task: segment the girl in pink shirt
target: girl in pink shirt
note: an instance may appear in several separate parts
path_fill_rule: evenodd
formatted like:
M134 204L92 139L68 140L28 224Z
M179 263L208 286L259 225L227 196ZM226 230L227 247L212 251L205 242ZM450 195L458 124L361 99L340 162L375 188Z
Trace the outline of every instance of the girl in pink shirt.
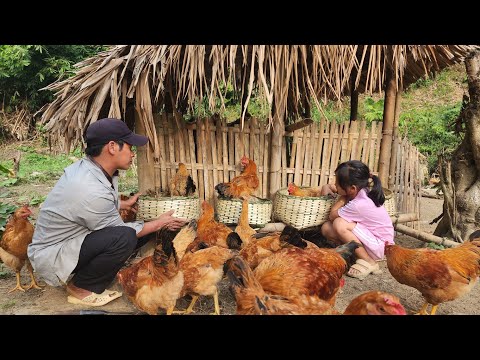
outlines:
M332 207L328 221L324 223L321 230L323 235L329 240L344 243L355 241L362 245L354 251L358 260L350 269L347 275L363 280L370 273L380 273L379 264L375 261L383 259L385 243L394 244L394 230L391 219L383 205L385 198L380 179L376 176L371 174L367 165L357 160L352 160L340 164L335 171L336 179L335 186L330 186L331 190L336 191L340 195L339 199ZM374 186L369 188L372 181Z

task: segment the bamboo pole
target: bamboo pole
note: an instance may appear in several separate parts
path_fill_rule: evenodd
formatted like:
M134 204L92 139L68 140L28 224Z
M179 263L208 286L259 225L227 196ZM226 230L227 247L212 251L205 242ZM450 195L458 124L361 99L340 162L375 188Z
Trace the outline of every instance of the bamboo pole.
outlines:
M399 224L395 224L395 230L402 233L413 237L419 240L426 242L432 242L448 247L456 247L461 244L453 241L443 238L421 231L413 229L405 225Z
M393 138L391 152L390 164L388 184L388 188L393 190L395 182L395 176L397 155L399 139L399 120L401 109L401 93L402 89L400 84L399 88L396 93L395 106L394 116L393 131Z
M147 190L151 189L156 190L155 185L155 175L154 158L154 154L152 150L153 146L147 143L147 145L137 147L137 158L138 180L139 192L145 194ZM134 114L135 122L135 133L146 136L146 129L143 121L139 118L139 114L136 110Z
M284 133L285 127L283 117L276 114L275 115L276 118L272 125L271 133L270 152L270 167L269 172L270 172L268 188L268 195L272 200L276 192L276 191L280 189L281 160L282 148L282 140Z
M395 80L391 71L387 72L387 83L385 92L385 96L383 120L383 127L381 145L379 157L379 176L382 184L388 185L388 180L392 142L392 132L395 112L396 92L396 85Z

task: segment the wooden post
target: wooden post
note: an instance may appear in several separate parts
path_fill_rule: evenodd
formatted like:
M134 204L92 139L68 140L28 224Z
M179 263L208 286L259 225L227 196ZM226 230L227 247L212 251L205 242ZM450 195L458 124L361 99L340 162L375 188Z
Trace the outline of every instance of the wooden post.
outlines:
M277 190L279 190L281 186L281 157L283 149L282 148L282 139L284 135L285 127L283 117L279 116L278 114L274 114L274 119L271 131L270 150L271 148L270 159L270 172L268 190L268 195L272 200Z
M147 190L151 189L156 191L155 184L154 156L151 143L147 143L145 146L141 146L137 147L137 158L138 180L139 192L145 194ZM137 111L134 112L135 122L135 133L142 135L146 135L146 130L144 124L139 115Z
M392 132L395 112L396 92L396 84L391 70L389 70L387 74L383 119L383 127L381 144L379 158L379 176L381 181L384 186L388 184L388 180L392 143ZM370 170L374 172L374 169Z
M401 110L401 94L402 88L400 83L398 90L396 94L395 109L393 131L393 137L391 153L388 184L388 188L393 190L395 182L396 159L398 150L399 140L399 118Z

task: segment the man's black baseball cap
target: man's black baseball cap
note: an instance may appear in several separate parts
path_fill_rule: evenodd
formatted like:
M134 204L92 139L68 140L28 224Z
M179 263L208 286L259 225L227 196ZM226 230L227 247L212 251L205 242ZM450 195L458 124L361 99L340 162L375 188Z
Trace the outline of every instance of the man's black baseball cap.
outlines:
M85 133L85 140L88 146L106 144L110 141L116 141L121 140L133 146L142 146L148 143L148 137L141 135L134 134L122 120L111 118L104 118L91 123L88 127Z

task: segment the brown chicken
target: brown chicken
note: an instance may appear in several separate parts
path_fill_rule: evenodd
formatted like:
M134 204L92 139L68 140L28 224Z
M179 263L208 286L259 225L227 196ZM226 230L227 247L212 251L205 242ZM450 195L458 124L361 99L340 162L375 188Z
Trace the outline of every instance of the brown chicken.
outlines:
M237 305L237 309L236 313L240 315L261 315L265 314L272 315L285 315L290 314L294 315L307 314L339 314L330 304L316 296L301 295L289 297L278 295L270 294L265 291L244 259L238 256L227 262L227 276L230 282L230 290L235 298Z
M223 266L227 260L231 259L238 252L236 251L216 246L212 246L192 253L186 252L180 263L180 269L184 276L184 285L181 296L188 294L192 295L192 300L189 306L184 313L191 313L196 302L199 296L213 296L215 309L214 314L219 315L220 313L217 285L221 280L223 276Z
M176 254L178 262L182 259L185 253L188 246L195 240L197 232L197 221L192 219L189 223L180 230L173 240L173 244Z
M168 316L172 314L177 300L180 296L182 290L184 286L184 275L179 269L175 256L172 242L164 242L156 247L153 255L145 257L140 261L130 266L119 271L117 275L117 279L122 286L129 300L139 309L151 315L156 315L159 309L165 309ZM169 244L169 248L164 244Z
M399 298L391 294L378 291L370 291L360 295L353 299L343 313L345 315L406 315L406 311L400 302Z
M0 258L5 264L16 272L16 278L17 282L15 287L8 292L12 292L16 290L24 291L32 288L41 289L40 285L36 281L33 273L33 269L27 255L27 247L32 241L34 230L33 225L29 222L28 218L32 213L27 204L23 206L17 209L11 217L5 227L5 230L0 242ZM25 262L31 277L31 284L26 288L22 288L20 281L20 272L25 264Z
M184 163L179 163L179 167L177 172L171 180L170 183L170 196L190 196L194 194L196 189L196 185L194 183L192 178L189 174L186 167Z
M301 188L294 184L295 183L290 183L288 186L288 191L289 195L293 196L304 197L318 197L322 196L321 191L322 191L321 187L309 187Z
M201 248L216 246L233 249L240 249L242 241L238 235L227 226L214 220L214 209L207 201L203 201L202 206L202 213L197 222L197 237L186 249L187 252L194 252Z
M273 254L265 259L255 268L254 273L265 291L272 294L279 295L290 298L302 295L313 296L317 296L321 299L326 301L333 306L335 304L336 294L345 281L341 278L348 268L346 261L341 257L346 255L349 256L358 245L355 246L351 243L343 245L334 250L320 249L330 252L327 254L311 253L299 248L285 248ZM335 251L339 251L338 255Z
M282 249L296 246L299 247L305 243L300 237L290 237L289 235L282 232L271 232L269 233L259 233L251 235L251 240L247 245L242 244L242 248L239 254L244 260L246 260L251 269L255 269L262 260L270 256L274 253Z
M241 212L235 232L237 233L242 241L242 247L246 246L251 240L252 235L256 234L256 231L250 227L248 219L248 200L243 200L242 204L242 208Z
M385 245L385 252L388 268L393 277L400 283L413 287L420 291L426 301L419 313L427 315L428 304L432 304L431 316L435 313L439 304L457 299L470 291L477 281L480 273L480 240L466 242L457 247L443 250L436 250L427 248L417 249L409 249L394 245Z
M131 210L121 209L119 210L121 218L125 222L132 222L136 220L136 212ZM130 197L122 194L120 196L120 200L128 200L129 198ZM137 203L132 206L135 210L138 210L138 205ZM130 196L135 195L132 193L130 193Z
M215 187L220 197L229 198L236 198L247 199L251 197L255 192L259 185L259 181L257 171L257 166L254 161L250 159L245 156L243 156L241 160L241 164L244 168L241 174L233 178L230 182L217 184Z

